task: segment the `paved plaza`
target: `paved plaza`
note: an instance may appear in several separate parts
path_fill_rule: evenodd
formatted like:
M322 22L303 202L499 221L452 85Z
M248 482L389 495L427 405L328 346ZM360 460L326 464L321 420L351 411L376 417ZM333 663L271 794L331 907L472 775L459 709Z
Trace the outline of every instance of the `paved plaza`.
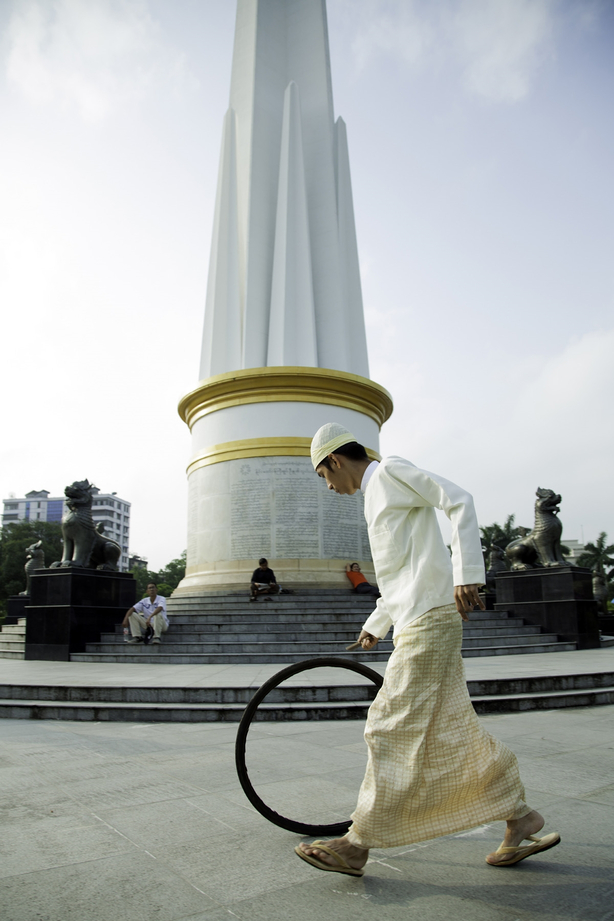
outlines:
M563 839L561 846L506 870L487 866L483 857L501 841L502 823L459 835L386 851L373 851L363 879L322 872L299 860L292 851L299 837L267 823L250 805L239 786L233 762L236 725L107 723L1 720L0 801L2 820L0 871L0 915L4 921L241 921L292 921L308 918L443 921L609 921L614 918L614 706L481 717L485 726L512 747L519 757L528 801L547 816L546 832L558 829ZM248 741L248 769L258 793L278 812L305 821L333 822L350 816L367 756L360 721L253 724Z

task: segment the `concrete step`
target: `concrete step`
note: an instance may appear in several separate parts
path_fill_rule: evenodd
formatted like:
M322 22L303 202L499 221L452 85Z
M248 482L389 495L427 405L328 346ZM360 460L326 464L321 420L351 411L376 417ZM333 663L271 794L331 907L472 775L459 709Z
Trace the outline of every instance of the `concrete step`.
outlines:
M303 647L300 652L292 653L271 652L259 654L254 653L246 654L221 653L213 654L176 654L163 645L134 646L126 644L126 648L120 648L116 652L102 653L95 652L75 653L71 654L71 662L102 662L164 664L274 664L279 663L280 667L312 657L310 650ZM390 651L363 653L348 653L335 647L334 655L338 657L359 657L359 661L387 661L390 655Z
M25 618L20 618L16 624L4 624L0 630L0 658L7 659L25 659L25 639L26 623Z
M17 635L18 634L8 634L0 633L0 649L4 646L10 649L16 646L25 644L25 633Z
M96 703L81 701L59 702L40 699L5 699L0 701L0 718L89 721L164 722L239 722L244 711L244 704L229 703L197 704L100 702ZM493 695L471 698L474 708L478 714L513 712L614 704L614 684L607 687L577 690L552 691L541 693L509 695ZM368 701L344 702L319 702L315 703L289 702L278 704L265 701L259 706L254 718L255 722L365 719L369 705Z
M227 625L220 625L201 631L183 629L178 632L174 625L163 637L164 644L170 645L213 642L229 645L258 642L273 643L296 643L325 641L350 644L359 635L361 624L354 629L336 630L311 629L307 628L281 632L278 625L275 632L264 629L250 631L230 632ZM500 637L504 643L507 637L545 636L537 626L508 626L493 628L464 628L464 641L475 640L495 640ZM115 644L124 642L124 633L118 628L115 633L102 633L100 639L100 644Z
M541 644L516 646L489 646L469 648L462 651L463 658L469 658L479 656L489 656L529 654L575 651L577 647L575 643L554 642Z
M217 614L169 614L171 624L183 626L200 625L205 628L223 625L234 629L242 626L246 628L262 624L279 625L290 624L296 627L320 625L364 623L371 611L355 612L324 611L308 613L279 612L268 606L260 616L251 609L247 612L229 614L225 612ZM503 626L507 624L524 625L522 618L495 617L491 616L487 618L473 618L466 624L467 628L475 628Z
M185 705L143 704L136 706L129 704L103 704L95 706L85 703L56 704L51 701L0 701L0 718L100 721L155 722L240 722L245 707L228 704L209 705L205 707L200 705ZM369 703L352 704L288 704L283 707L265 704L257 710L256 721L341 719L365 719Z
M256 619L238 618L234 619L220 618L206 620L198 616L169 618L174 631L181 630L187 632L205 632L209 634L216 632L259 634L265 632L316 632L336 630L341 631L353 630L358 625L362 626L366 620L361 614L349 617L337 618L330 617L280 618L273 617ZM463 623L463 631L476 632L496 630L511 632L517 629L525 629L529 632L539 631L539 626L525 623L521 618L515 618ZM121 624L117 624L114 632L121 632Z
M272 651L260 653L233 653L229 652L209 653L177 653L163 643L159 645L117 645L114 650L105 653L95 652L75 653L71 654L71 661L80 662L108 662L178 664L256 664L295 663L322 653L304 644L298 652L286 652ZM464 658L479 656L510 655L572 651L576 649L576 644L556 642L519 645L470 647L462 652ZM359 657L359 661L386 661L390 654L390 650L378 651L381 647L369 653L348 653L335 646L333 655Z
M227 612L200 614L174 614L169 611L169 618L171 623L180 625L199 624L203 625L224 623L243 624L256 624L261 621L266 622L284 624L316 623L320 624L343 623L363 623L372 611L354 612L325 611L313 612L283 612L275 611L273 607L266 606L260 618L253 613L253 608L246 612Z
M214 687L168 686L96 685L76 685L14 684L0 684L0 701L13 700L96 704L100 703L153 704L239 704L245 707L255 692L255 686ZM467 686L472 699L520 697L566 691L607 690L614 686L614 671L571 675L552 675L497 679L469 680ZM282 685L272 690L266 698L266 704L297 703L371 702L377 691L372 683L304 685L304 679L294 685L290 679Z
M302 640L298 642L231 642L168 642L164 635L159 648L165 647L172 654L237 655L251 656L272 653L283 655L298 654L299 659L339 654L344 652L349 640L322 642ZM141 644L123 643L99 643L86 645L86 652L112 653L119 654L127 647L128 651L140 648ZM388 657L392 651L392 642L379 642L377 651L384 651ZM158 649L158 644L148 643L145 649Z
M270 633L263 631L256 631L249 633L232 634L212 631L175 633L172 629L163 635L163 642L170 645L177 644L215 643L236 646L243 643L263 642L268 644L317 642L323 640L328 642L347 643L353 642L357 638L358 630L335 631L323 633L319 631L294 631L286 633ZM101 644L116 643L123 644L125 635L117 633L102 633L100 639Z
M581 690L550 692L541 694L495 695L483 698L479 697L471 698L474 708L478 714L519 712L533 710L546 710L573 707L589 707L614 703L614 684L606 688Z
M141 704L193 704L197 705L220 704L236 704L245 707L253 696L256 688L252 687L152 687L106 686L10 685L0 685L0 701L11 700L31 701L35 700L60 703L123 703L136 705ZM377 690L373 684L329 685L286 684L271 691L266 700L268 704L297 703L371 702L375 696Z
M355 639L355 634L338 641L327 636L318 639L305 637L294 640L282 637L280 641L276 642L269 638L262 640L242 642L233 639L222 641L212 641L208 637L206 642L198 642L181 635L171 639L164 635L160 646L165 646L175 654L240 654L257 655L273 652L280 654L300 653L302 657L333 655L343 651L349 640ZM493 640L488 641L484 637L463 639L463 650L495 645L503 647L557 644L557 637L553 634L536 634L534 635L512 635L498 636ZM121 642L104 642L86 645L86 652L117 653L126 646L132 649L136 644L123 642L123 637ZM388 639L378 643L378 651L386 651L389 655L392 650L392 644ZM147 648L156 644L149 643Z
M485 645L496 645L507 646L558 644L558 638L556 634L536 633L523 633L498 635L491 637L486 636L472 637L463 637L463 649L468 650L475 647L481 647Z
M365 601L369 596L362 595L354 593L348 580L347 587L339 588L313 589L297 587L287 592L283 591L274 596L286 600L298 599L314 601L351 600ZM249 588L247 584L244 589L233 591L182 593L173 594L168 600L168 604L199 603L205 605L211 605L219 603L239 602L249 600Z
M341 595L333 596L308 597L301 594L292 595L276 594L257 596L256 601L250 601L249 593L239 596L231 596L210 601L199 599L182 600L177 602L172 598L167 601L167 610L199 609L204 611L225 610L250 607L255 609L264 605L274 604L279 607L292 608L326 608L330 609L346 607L375 607L376 599L372 594L356 595L351 592L345 592Z

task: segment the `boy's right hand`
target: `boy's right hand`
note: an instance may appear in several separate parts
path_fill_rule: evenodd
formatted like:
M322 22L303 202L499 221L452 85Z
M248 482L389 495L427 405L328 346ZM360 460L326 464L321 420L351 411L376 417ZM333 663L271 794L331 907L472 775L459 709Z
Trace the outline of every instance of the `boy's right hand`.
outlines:
M362 630L358 640L365 651L369 651L375 647L379 640L379 638L374 636L370 634L364 630Z

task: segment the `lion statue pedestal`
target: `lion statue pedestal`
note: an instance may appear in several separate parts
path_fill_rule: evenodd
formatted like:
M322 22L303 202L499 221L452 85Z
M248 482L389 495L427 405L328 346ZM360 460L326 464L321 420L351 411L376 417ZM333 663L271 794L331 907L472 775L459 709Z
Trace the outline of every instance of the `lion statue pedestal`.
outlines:
M27 610L25 659L69 661L72 653L85 652L88 643L100 642L101 632L113 632L136 599L136 582L132 574L92 569L55 567L33 573L31 579L31 595Z
M538 625L547 633L554 633L567 642L575 642L579 649L598 648L600 644L597 604L593 596L591 570L577 567L549 567L496 573L496 588L497 600L494 610L507 611L531 624Z
M72 653L85 652L88 643L98 642L102 632L113 632L136 599L136 583L132 574L117 571L122 549L118 543L104 535L102 525L95 527L91 511L94 486L87 480L75 482L65 488L66 506L62 519L63 551L62 559L51 564L49 570L31 571L28 586L31 597L27 606L25 659L69 661Z
M593 597L592 574L590 570L572 566L563 556L561 548L562 525L558 517L561 495L549 489L538 488L536 494L534 527L531 532L507 545L505 552L511 564L511 571L495 573L496 597L495 610L509 612L524 619L527 623L540 626L544 632L557 634L563 640L576 643L578 648L596 648L600 646L597 604Z

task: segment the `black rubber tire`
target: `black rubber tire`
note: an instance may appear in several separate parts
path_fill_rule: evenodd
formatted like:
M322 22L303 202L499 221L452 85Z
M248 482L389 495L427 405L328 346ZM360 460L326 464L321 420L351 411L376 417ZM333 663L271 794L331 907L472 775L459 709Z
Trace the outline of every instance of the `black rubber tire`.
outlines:
M264 683L256 692L246 707L238 728L235 749L235 760L237 772L241 785L248 799L260 814L270 822L289 831L303 835L314 836L324 835L331 836L345 834L351 823L351 820L325 825L312 825L296 821L280 815L264 803L254 789L249 778L246 763L246 744L249 728L259 705L270 692L285 680L303 671L321 667L339 667L349 669L371 680L379 689L383 682L383 677L371 668L357 661L338 657L321 657L293 664L281 670Z

